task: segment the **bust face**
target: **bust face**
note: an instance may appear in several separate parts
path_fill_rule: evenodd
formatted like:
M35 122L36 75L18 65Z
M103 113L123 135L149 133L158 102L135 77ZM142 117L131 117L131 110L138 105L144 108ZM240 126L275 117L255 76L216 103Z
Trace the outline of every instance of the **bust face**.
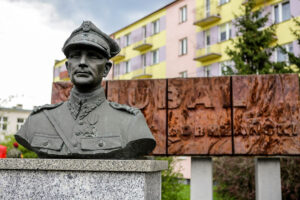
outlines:
M68 62L66 63L68 72L71 80L75 87L83 92L88 92L100 87L101 85L102 78L106 76L110 68L111 64L109 63L107 58L103 56L100 52L90 48L86 47L87 48L81 48L70 50L68 57Z

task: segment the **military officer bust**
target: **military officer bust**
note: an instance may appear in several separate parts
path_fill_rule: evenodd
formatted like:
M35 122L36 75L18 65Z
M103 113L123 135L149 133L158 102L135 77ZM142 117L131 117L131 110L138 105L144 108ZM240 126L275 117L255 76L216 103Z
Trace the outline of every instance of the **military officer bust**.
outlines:
M117 43L107 35L100 30L90 21L84 21L80 27L72 32L71 36L67 40L62 49L68 60L66 64L69 76L74 86L71 91L68 101L53 105L46 105L34 110L25 123L15 136L16 140L25 147L35 152L41 157L74 158L135 158L150 153L154 148L156 143L147 125L144 117L140 110L124 105L107 101L105 95L104 90L101 86L102 78L107 75L112 65L109 59L119 53L120 49Z

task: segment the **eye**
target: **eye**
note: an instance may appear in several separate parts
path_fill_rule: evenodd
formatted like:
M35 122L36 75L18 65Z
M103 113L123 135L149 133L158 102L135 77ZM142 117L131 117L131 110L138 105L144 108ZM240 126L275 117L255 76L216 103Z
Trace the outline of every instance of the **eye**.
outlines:
M99 54L94 52L93 52L89 52L87 56L92 59L101 59L104 57Z
M80 53L78 52L71 52L69 55L69 59L72 58L70 59L75 58L79 58L80 57Z

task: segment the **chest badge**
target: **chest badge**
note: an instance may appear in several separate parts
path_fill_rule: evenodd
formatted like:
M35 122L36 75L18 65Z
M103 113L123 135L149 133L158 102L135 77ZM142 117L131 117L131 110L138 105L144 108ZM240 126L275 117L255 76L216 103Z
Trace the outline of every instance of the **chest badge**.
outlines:
M94 113L89 113L91 114L87 116L86 119L79 120L77 124L75 126L73 130L73 133L76 135L74 136L92 137L96 137L98 132L96 128L96 125L99 120L99 118L98 114Z

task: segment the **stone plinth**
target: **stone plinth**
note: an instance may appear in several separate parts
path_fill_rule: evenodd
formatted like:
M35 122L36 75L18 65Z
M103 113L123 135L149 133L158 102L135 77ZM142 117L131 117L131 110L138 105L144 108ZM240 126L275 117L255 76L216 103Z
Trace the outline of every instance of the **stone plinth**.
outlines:
M106 200L132 199L155 200L161 198L161 171L167 168L167 161L143 160L109 160L57 159L0 159L0 199L99 199Z

